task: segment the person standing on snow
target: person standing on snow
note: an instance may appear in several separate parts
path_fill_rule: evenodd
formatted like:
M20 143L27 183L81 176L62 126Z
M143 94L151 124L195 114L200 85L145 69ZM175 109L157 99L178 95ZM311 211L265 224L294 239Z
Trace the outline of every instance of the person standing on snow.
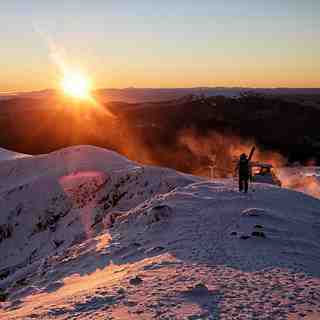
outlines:
M241 153L240 159L237 166L239 179L239 190L241 193L244 189L245 194L246 193L248 192L248 185L249 179L251 174L249 173L251 172L249 163L250 161L245 153L243 153L242 155Z

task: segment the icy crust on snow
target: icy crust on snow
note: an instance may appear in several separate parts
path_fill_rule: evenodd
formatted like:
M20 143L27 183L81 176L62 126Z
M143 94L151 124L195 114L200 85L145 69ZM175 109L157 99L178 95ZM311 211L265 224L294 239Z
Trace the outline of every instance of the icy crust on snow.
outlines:
M31 169L27 179L22 175L10 180L15 189L3 188L0 204L2 227L10 225L9 233L2 232L0 286L8 295L0 310L0 319L162 319L223 319L310 319L320 319L320 201L305 194L265 184L255 184L255 191L245 195L236 191L236 185L230 180L207 181L166 169L138 165L109 151L83 146L35 158L39 169L33 176ZM55 169L48 166L47 162L56 164ZM66 166L66 159L70 159L71 167ZM77 160L73 159L72 154L77 154Z

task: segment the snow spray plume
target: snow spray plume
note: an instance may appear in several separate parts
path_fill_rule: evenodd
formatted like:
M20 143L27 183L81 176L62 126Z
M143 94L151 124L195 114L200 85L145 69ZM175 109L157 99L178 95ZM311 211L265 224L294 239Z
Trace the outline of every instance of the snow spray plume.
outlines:
M183 145L198 159L197 164L193 169L193 173L208 176L209 172L208 166L212 164L212 160L214 159L215 170L214 171L216 177L227 177L232 175L234 171L236 161L241 153L246 153L248 154L252 146L256 144L254 140L245 140L237 136L225 134L225 135L213 131L204 136L193 130L188 129L181 132L179 136L179 142ZM271 163L275 168L283 165L287 162L285 158L276 152L269 151L265 151L258 147L255 152L253 160L256 161Z
M320 199L320 179L319 174L316 174L317 167L306 168L299 165L295 167L283 168L277 172L282 183L283 187L305 193L312 196Z
M151 165L156 165L160 163L156 159L156 153L154 149L148 147L144 141L143 137L134 129L129 121L122 120L120 126L122 127L116 127L114 132L121 132L120 137L118 134L115 140L116 142L115 149L117 149L120 153L124 155L131 160L139 162L144 164Z
M223 135L216 132L212 132L203 137L194 130L185 130L180 133L179 140L181 144L185 145L194 156L196 160L192 173L198 175L209 176L213 157L215 161L214 177L218 178L229 177L234 173L235 164L238 158L241 153L248 153L253 145L257 145L254 140L245 140L239 137L231 135ZM309 167L305 168L306 172L303 172L303 167L300 165L294 168L282 168L287 164L287 160L280 154L276 152L263 150L257 147L252 161L264 162L272 164L281 181L283 187L302 192L320 199L320 177L311 173L316 171L316 167ZM315 164L311 160L310 165Z

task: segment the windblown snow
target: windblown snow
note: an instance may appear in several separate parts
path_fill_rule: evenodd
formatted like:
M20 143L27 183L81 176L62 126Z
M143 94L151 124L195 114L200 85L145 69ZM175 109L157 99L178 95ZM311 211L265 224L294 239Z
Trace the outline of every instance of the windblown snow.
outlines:
M237 192L234 182L228 179L210 181L164 168L145 166L132 162L114 152L90 146L78 146L61 150L50 154L30 157L9 156L10 152L0 150L0 242L0 298L1 302L0 319L220 319L320 319L320 201L302 193L265 184L255 184L255 191L245 195Z
M310 166L306 167L301 167L289 167L281 168L278 172L279 177L285 187L299 191L310 195L319 199L320 199L320 167L314 167Z

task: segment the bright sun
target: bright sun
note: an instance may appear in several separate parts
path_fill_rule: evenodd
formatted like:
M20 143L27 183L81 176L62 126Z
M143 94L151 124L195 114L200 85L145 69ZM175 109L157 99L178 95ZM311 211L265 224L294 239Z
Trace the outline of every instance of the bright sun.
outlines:
M65 74L61 84L63 90L66 94L79 99L90 99L91 84L89 79L87 77L80 73L74 72L66 74Z

